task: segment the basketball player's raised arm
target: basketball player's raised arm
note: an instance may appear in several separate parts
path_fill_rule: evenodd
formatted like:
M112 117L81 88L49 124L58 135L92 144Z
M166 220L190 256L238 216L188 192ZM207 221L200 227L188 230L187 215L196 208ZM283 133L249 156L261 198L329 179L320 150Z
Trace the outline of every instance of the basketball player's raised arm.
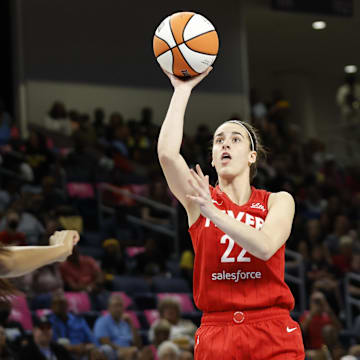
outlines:
M18 277L37 269L37 268L59 261L64 261L72 252L73 247L79 240L79 235L76 231L68 230L56 232L50 237L50 246L11 246L3 248L0 254L0 277L7 278Z
M159 135L157 151L160 163L169 187L172 192L185 208L187 212L197 218L200 214L197 204L194 209L194 204L190 205L191 203L185 196L192 192L187 179L190 178L188 166L180 153L180 150L183 137L184 116L187 104L192 90L202 79L208 75L212 68L209 68L206 72L198 76L188 80L181 80L171 74L165 72L169 78L174 88L174 92L164 121Z

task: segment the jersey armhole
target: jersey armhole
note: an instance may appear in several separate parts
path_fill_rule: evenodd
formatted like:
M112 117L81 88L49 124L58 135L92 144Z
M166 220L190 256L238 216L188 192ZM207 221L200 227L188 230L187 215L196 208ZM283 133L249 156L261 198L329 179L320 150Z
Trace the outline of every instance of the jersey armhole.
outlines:
M274 194L271 192L266 191L265 196L265 207L267 210L267 214L269 211L269 207L268 202L269 204L269 198L271 194Z
M188 229L189 232L191 233L191 232L196 230L200 225L202 217L203 218L204 218L202 214L200 213L198 218L197 219Z

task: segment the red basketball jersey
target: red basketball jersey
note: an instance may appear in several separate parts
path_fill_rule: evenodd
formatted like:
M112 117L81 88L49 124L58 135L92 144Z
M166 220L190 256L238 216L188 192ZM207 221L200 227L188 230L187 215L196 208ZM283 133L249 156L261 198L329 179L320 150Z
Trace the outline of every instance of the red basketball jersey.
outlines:
M227 235L207 218L201 215L189 229L195 253L193 290L195 302L198 308L204 312L215 312L260 309L271 307L278 307L292 310L294 306L294 298L284 280L285 254L285 244L267 261L256 258L238 245ZM269 192L253 188L249 201L241 206L235 205L223 191L217 186L216 188L210 187L211 196L216 207L235 219L260 230L263 225L268 212L268 204Z

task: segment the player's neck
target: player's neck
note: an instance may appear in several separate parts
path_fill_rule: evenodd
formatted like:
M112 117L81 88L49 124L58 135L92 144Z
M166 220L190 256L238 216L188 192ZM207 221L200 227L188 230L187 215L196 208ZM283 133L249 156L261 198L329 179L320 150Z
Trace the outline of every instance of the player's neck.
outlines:
M247 177L246 179L243 178L236 178L231 181L227 181L220 178L219 181L219 186L222 191L236 204L241 206L245 204L249 201L251 194L251 186Z

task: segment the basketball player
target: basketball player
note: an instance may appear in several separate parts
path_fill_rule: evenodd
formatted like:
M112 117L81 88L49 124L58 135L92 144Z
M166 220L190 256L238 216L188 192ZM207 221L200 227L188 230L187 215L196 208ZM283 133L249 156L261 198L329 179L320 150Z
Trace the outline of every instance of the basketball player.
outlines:
M257 157L263 150L258 136L253 128L247 123L231 120L220 125L213 134L212 165L218 174L218 184L215 188L209 185L209 178L203 174L199 166L194 170L189 168L180 153L185 109L192 89L211 72L211 67L205 73L184 82L171 74L166 73L175 89L158 139L158 156L169 187L187 211L189 230L195 252L194 275L194 301L203 314L201 325L195 336L195 360L216 360L270 360L304 359L303 341L298 323L291 319L290 312L294 306L294 299L284 280L285 243L291 231L295 205L292 196L286 192L272 193L252 187L250 182L255 174Z
M77 231L70 230L56 231L50 238L50 246L16 246L0 247L0 278L9 278L21 276L43 266L59 261L63 261L72 254L73 247L76 245L80 238ZM15 291L10 284L3 280L0 280L0 297L5 296Z

